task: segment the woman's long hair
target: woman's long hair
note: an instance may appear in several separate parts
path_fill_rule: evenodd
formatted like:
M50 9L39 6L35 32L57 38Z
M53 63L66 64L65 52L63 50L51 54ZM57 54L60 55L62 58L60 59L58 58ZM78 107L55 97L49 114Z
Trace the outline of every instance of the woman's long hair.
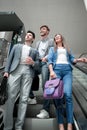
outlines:
M68 45L66 43L64 37L60 34L56 34L54 37L54 49L56 52L57 48L57 44L55 40L55 37L58 35L60 35L62 40L62 47L64 47L70 55L70 49Z

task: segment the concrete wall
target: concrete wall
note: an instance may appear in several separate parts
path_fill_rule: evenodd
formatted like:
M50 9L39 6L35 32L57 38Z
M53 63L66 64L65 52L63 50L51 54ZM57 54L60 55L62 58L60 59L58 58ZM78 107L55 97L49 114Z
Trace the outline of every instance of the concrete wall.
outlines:
M30 29L34 31L36 34L36 38L35 42L40 38L39 35L39 27L43 24L47 24L50 28L51 29L50 36L52 37L56 34L54 33L59 33L63 34L70 47L72 48L74 54L77 55L78 55L83 52L87 52L87 13L84 4L83 0L0 0L0 11L14 11L19 17L23 22L26 30Z

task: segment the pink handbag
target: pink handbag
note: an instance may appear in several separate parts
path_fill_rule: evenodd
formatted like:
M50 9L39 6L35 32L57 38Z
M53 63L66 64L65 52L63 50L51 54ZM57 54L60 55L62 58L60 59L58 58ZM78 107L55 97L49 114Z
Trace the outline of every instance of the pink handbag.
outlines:
M63 98L64 93L63 88L63 81L61 79L57 78L53 79L46 81L44 88L43 98L44 97L46 99L58 99Z

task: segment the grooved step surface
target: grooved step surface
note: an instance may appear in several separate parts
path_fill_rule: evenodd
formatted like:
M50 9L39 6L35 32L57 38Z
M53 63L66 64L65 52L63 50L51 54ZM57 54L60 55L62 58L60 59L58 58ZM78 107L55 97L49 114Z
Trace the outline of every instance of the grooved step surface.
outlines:
M44 119L30 118L25 118L25 121L23 130L58 130L58 126L56 118Z
M42 104L39 104L35 105L28 105L26 113L26 118L36 118L36 115L40 113L40 111L42 108ZM55 112L55 108L54 105L51 104L50 109L50 118L55 118L56 116ZM14 117L17 117L17 112L18 104L16 104L14 113Z

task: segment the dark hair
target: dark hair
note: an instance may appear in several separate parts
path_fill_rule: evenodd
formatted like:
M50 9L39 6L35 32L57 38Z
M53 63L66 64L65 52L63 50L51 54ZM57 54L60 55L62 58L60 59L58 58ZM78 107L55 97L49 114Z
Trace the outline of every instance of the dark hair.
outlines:
M46 27L48 31L50 31L49 27L46 25L42 25L40 28L40 29L44 27Z
M29 30L28 29L27 33L31 33L32 34L34 39L35 39L35 33Z

